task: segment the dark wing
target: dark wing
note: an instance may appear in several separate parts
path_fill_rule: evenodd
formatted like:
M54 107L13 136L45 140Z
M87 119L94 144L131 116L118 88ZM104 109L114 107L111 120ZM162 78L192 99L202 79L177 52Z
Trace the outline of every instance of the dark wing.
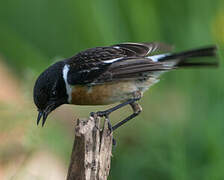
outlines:
M116 46L124 50L131 51L132 51L133 55L134 53L136 57L144 57L150 54L157 53L155 54L160 53L168 52L172 51L173 47L169 45L162 43L157 42L145 43L133 43L129 42L131 43L123 43L115 45L113 46L117 47Z
M69 70L67 79L69 84L73 85L80 84L101 83L105 81L112 81L112 80L122 78L123 74L127 74L124 76L129 76L131 70L135 74L141 72L141 68L139 67L145 67L144 72L151 70L155 71L157 67L157 70L161 69L161 63L155 63L148 59L144 58L146 56L152 53L162 52L166 52L171 50L171 46L166 45L162 43L124 43L111 46L107 47L100 47L89 49L85 51L81 52L74 56L66 60L66 64L70 65L70 70ZM117 72L120 72L123 71L122 76ZM133 71L136 68L139 68L138 71Z
M157 78L158 72L161 73L159 72L170 70L175 68L171 66L167 66L167 64L163 62L154 62L151 60L147 58L140 58L136 59L134 58L132 59L126 59L125 61L121 61L114 63L103 73L94 81L96 84L100 84L106 82L114 81L129 80L144 80L148 77L153 77Z

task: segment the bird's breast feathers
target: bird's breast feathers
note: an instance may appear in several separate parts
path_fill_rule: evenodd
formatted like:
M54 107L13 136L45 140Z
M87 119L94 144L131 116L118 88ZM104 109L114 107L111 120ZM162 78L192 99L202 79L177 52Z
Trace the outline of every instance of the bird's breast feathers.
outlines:
M156 78L148 78L147 80L143 81L131 81L111 82L107 82L103 84L89 86L83 85L76 85L72 86L71 97L71 99L70 103L72 104L81 105L105 105L123 101L133 98L133 96L134 92L139 91L143 92L145 91L152 85L158 81Z

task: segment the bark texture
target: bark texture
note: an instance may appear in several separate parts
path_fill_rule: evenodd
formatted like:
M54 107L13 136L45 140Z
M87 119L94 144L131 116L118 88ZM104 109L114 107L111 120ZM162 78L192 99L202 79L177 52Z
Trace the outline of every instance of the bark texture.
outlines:
M113 135L109 132L107 120L104 121L103 127L104 128L100 129L100 117L90 117L87 119L78 119L77 124L75 128L75 138L71 157L70 164L67 177L67 180L106 180L109 174L110 168Z

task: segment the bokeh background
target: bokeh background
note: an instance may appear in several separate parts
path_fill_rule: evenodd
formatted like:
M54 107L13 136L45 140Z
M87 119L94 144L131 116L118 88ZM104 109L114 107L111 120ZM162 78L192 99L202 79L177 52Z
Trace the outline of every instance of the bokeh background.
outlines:
M79 51L90 47L109 45L120 42L131 41L141 42L160 41L175 45L177 51L213 44L217 44L219 48L220 67L211 69L176 70L162 76L161 81L149 90L141 101L143 108L143 113L138 117L116 131L114 135L117 141L117 146L113 151L112 166L109 180L127 179L132 180L138 179L143 180L153 179L158 180L182 180L199 179L203 180L224 179L224 73L223 63L224 47L224 0L218 0L119 0L62 0L0 0L0 179L24 180L28 179L49 180L65 179L73 143L75 119L79 117L86 117L89 112L108 108L109 107L86 107L65 105L59 108L51 114L44 128L36 126L37 112L32 100L32 93L35 80L42 71L53 62L73 55ZM112 115L113 123L121 120L132 111L127 107Z

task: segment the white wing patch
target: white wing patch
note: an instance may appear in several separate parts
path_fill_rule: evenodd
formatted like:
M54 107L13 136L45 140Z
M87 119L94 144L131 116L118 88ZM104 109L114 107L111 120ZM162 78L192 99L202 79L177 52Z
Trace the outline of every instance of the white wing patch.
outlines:
M113 46L113 48L120 49L120 47L118 46Z
M151 56L147 56L147 58L151 59L153 62L157 62L162 58L167 56L168 55L170 54L168 53L166 54L155 55Z
M68 95L68 102L71 103L72 98L71 93L72 95L72 87L68 84L67 79L67 77L69 69L69 65L65 65L63 69L63 73L62 71L63 75L63 78L65 82L67 95Z
M109 60L103 61L105 63L112 63L118 61L124 57L119 57L121 58L117 58Z
M155 55L153 56L148 56L147 58L151 59L153 62L159 62L160 60L161 59L165 57L170 55L170 53L166 53L166 54ZM179 59L172 59L174 60L164 61L164 66L171 67L175 66L179 61Z

